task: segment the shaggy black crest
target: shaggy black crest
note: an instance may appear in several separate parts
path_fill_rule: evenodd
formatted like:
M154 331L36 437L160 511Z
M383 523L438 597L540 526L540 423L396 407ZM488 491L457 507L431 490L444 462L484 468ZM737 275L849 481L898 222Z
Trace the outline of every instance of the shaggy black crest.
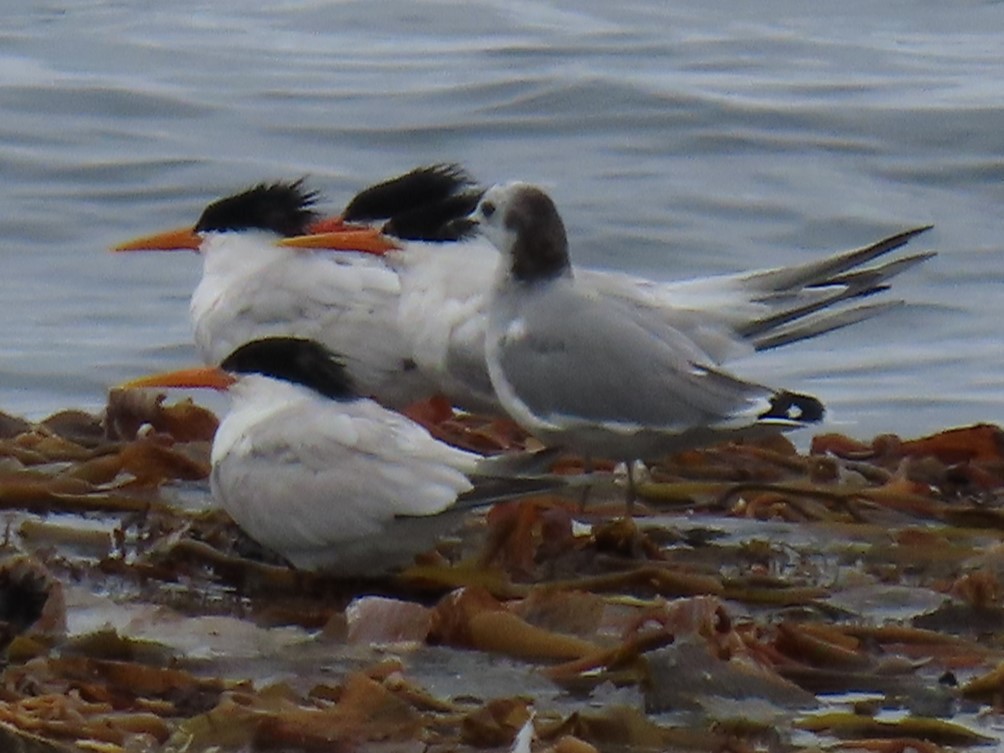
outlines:
M458 164L438 164L419 168L408 173L367 188L353 198L343 212L343 219L350 222L367 222L386 219L383 231L403 240L438 241L453 241L473 236L475 226L467 217L477 204L483 191Z
M348 204L342 214L346 221L362 221L385 220L425 205L441 201L477 184L458 164L437 164L417 168L407 173L372 186L358 193Z
M410 211L399 213L386 222L381 230L385 233L404 240L440 242L457 241L472 237L477 234L477 223L469 217L484 194L484 189L470 189L464 192Z
M278 182L270 184L259 184L241 193L221 199L209 205L202 214L196 226L196 232L219 232L255 229L271 231L285 237L307 234L310 225L318 215L312 208L318 200L318 193L304 187L304 178L293 182Z
M231 353L220 365L223 370L238 374L259 374L305 386L326 397L337 400L350 400L358 397L351 379L338 355L319 343L310 339L290 337L269 337L246 343Z
M805 424L818 423L824 418L825 408L821 401L808 395L782 390L772 395L769 410L759 416L759 419L777 419L798 421Z

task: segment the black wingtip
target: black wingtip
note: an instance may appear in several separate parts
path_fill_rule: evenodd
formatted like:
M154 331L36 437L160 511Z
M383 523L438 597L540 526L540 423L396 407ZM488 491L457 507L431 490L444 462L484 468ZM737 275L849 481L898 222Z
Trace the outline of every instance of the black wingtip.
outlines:
M326 397L337 400L350 400L359 397L352 380L339 356L318 342L306 338L286 337L269 337L252 341L239 347L224 359L220 366L223 370L239 374L258 374L305 386Z
M213 202L205 209L195 227L196 232L220 232L256 229L271 231L286 237L306 234L317 214L313 209L319 198L319 192L306 188L305 178L290 182L260 183L244 191Z
M793 422L806 425L817 423L823 420L825 413L825 406L817 398L803 394L782 390L771 395L770 408L758 417L762 421L776 420Z

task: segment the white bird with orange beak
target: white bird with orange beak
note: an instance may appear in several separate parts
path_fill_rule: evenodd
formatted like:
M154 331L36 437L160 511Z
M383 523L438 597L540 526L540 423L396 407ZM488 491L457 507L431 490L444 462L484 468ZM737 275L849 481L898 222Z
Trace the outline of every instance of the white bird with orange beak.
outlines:
M306 233L317 216L313 209L317 196L299 181L261 184L208 205L194 226L145 236L117 246L116 251L165 250L197 250L203 258L203 275L191 298L190 311L197 348L206 363L217 364L238 345L270 334L314 338L341 354L352 380L368 388L385 405L399 408L433 393L436 387L414 366L410 347L398 327L399 277L383 260L371 254L354 252L332 253L282 247L276 244L281 238ZM353 247L366 247L364 236L374 238L374 231L363 230L360 234L344 236Z
M536 459L514 464L512 457L485 458L438 441L419 425L359 394L339 357L317 342L300 338L274 337L248 342L223 359L221 365L163 373L130 381L122 387L211 388L228 392L232 406L220 424L212 445L211 491L215 500L249 536L301 568L343 576L378 575L407 563L450 531L470 509L500 500L564 487L570 479L545 476L527 478L516 476L519 467L535 467Z
M315 338L342 354L350 374L384 405L398 408L439 393L460 409L504 413L491 382L485 358L487 300L498 261L498 251L476 233L469 214L485 191L457 165L434 165L417 169L359 192L337 219L319 220L313 209L316 197L299 183L261 185L209 205L195 227L137 239L117 247L121 251L182 248L199 249L204 258L204 275L192 299L192 317L198 349L209 363L218 363L234 346L258 336L285 334ZM928 228L924 227L897 234L871 245L796 266L666 283L610 271L578 269L579 284L682 332L718 365L741 355L786 345L849 325L901 305L903 301L863 302L865 298L888 289L890 278L930 258L933 253L916 253L884 262L883 258Z

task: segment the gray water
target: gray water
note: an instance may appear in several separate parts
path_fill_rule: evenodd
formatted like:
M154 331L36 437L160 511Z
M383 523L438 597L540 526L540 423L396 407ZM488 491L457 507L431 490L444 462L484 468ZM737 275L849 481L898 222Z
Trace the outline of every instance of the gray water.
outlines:
M1004 201L1004 4L980 2L803 3L688 0L673 2L414 2L407 0L277 3L262 9L234 0L150 4L133 0L5 2L0 33L0 295L0 409L36 417L63 407L100 408L108 386L149 371L194 363L186 305L201 268L193 254L112 255L106 248L136 234L192 223L206 202L264 179L310 177L334 211L359 187L427 162L462 161L482 182L521 179L542 183L552 192L568 224L575 261L667 279L788 263L865 243L913 225L937 225L918 245L941 255L895 283L912 306L842 332L732 365L742 375L817 394L830 405L833 427L862 437L885 430L913 434L965 422L1004 419L1004 355L996 328L1002 313L1001 205Z

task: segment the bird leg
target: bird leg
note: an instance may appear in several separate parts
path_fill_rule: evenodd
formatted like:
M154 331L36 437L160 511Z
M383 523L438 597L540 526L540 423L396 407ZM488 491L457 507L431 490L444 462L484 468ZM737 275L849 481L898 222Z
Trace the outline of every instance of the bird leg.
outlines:
M626 515L626 518L633 519L633 508L637 494L636 489L636 484L634 474L634 461L627 461L626 465L627 473Z
M586 484L582 490L579 502L579 512L584 514L592 489L592 484ZM595 469L592 457L588 455L583 457L583 474L588 475L592 475Z

